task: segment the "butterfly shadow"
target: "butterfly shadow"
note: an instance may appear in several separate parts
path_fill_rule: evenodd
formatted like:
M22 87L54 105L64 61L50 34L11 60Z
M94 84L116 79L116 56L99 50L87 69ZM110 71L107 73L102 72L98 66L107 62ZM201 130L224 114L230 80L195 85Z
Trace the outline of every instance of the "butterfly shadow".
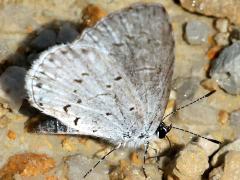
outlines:
M52 123L55 118L43 115L39 118L39 122L45 122L44 120L50 119L50 124L44 123L37 125L36 118L40 114L40 111L32 107L28 102L27 92L25 88L25 78L27 71L42 52L55 45L72 42L77 38L86 27L86 24L82 23L77 24L72 22L56 20L44 25L32 32L21 42L20 42L16 52L3 59L2 62L4 62L0 67L0 74L1 72L0 81L0 97L2 93L3 101L10 105L9 111L18 112L27 116L30 117L27 121L25 127L28 132L36 132L41 129L40 126L43 125L43 131L46 125L51 125L51 129L54 123ZM67 129L63 124L56 120L60 128L60 130ZM53 129L49 130L53 132ZM36 128L34 131L34 127Z

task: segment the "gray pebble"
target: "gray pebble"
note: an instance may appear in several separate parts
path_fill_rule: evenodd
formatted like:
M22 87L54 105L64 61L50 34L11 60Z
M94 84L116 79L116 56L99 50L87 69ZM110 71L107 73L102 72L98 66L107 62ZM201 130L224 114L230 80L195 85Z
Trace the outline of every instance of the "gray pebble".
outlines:
M230 124L234 126L239 125L240 125L240 109L232 112L231 111L230 118Z
M60 26L60 30L57 37L57 43L64 43L71 42L76 39L79 34L74 27L73 27L68 23L64 24L61 28Z
M208 25L202 22L198 21L189 21L191 22L187 22L185 29L185 38L188 43L194 45L199 45L204 43L207 42L208 39L209 29Z
M176 91L177 95L177 104L181 104L186 100L192 100L193 97L199 86L200 80L198 77L179 77L173 80L171 87Z
M36 38L32 40L31 45L32 47L37 49L38 50L44 50L51 46L55 45L56 43L56 34L53 30L49 29L45 29L41 31Z
M228 47L223 50L217 59L214 60L210 71L210 76L217 82L219 86L229 93L235 95L240 93L240 42L235 42L235 43Z

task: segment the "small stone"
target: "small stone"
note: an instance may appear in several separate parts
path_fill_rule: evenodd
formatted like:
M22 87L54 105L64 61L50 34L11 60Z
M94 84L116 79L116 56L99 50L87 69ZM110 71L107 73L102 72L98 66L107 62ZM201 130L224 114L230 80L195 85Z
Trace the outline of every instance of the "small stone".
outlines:
M38 35L35 39L32 40L31 45L32 47L37 49L38 50L44 50L56 44L56 33L51 29L43 29Z
M206 132L212 128L219 124L218 121L218 113L219 111L210 105L207 99L198 102L191 105L186 108L181 109L181 111L178 111L177 116L178 114L179 119L186 123L190 123L193 124L193 123L198 126L198 129L196 130L200 130L201 125L204 125L205 127L205 132Z
M227 32L219 32L221 33L217 33L214 37L214 41L215 40L218 46L225 46L229 44L229 35L231 35Z
M205 15L206 16L212 16L222 18L228 18L230 21L231 22L235 24L240 24L240 13L238 10L240 6L239 0L233 0L229 1L223 0L217 0L213 1L211 0L180 0L181 4L182 7L192 12L193 12Z
M0 179L5 179L5 178L14 176L14 174L19 174L22 176L28 176L26 177L32 176L36 176L40 174L44 174L44 173L48 172L55 167L55 161L51 158L44 154L24 153L22 154L17 154L9 158L9 159L6 165L3 166L0 170Z
M218 115L219 119L218 119L221 125L227 125L229 121L229 113L224 110L220 110Z
M207 53L207 56L209 60L212 60L216 58L220 50L221 50L221 46L214 46L210 48Z
M240 46L240 42L235 42L235 43L228 47L223 50L217 59L214 60L210 71L210 76L217 82L219 86L229 93L235 95L240 93Z
M79 143L78 139L73 137L69 138L65 138L62 142L62 146L65 151L70 151L68 152L75 151L77 150L77 146Z
M224 173L221 179L222 180L230 180L228 179L235 180L239 180L240 176L240 152L238 151L231 151L227 153L225 157L224 169Z
M7 134L8 138L12 140L15 140L16 138L16 133L14 131L10 130L9 130Z
M231 126L234 131L237 137L240 137L240 130L239 132L240 126L240 109L239 109L232 111L230 114L229 120L230 124L230 128Z
M64 43L71 42L76 39L79 34L75 28L68 23L64 24L64 25L60 27L60 30L57 37L57 43Z
M173 174L176 176L181 180L187 179L191 180L196 179L194 180L201 179L201 177L205 171L209 166L208 161L208 157L205 151L201 148L196 145L188 144L179 154L176 160L176 164L174 170L173 169Z
M132 165L128 161L124 160L120 160L120 165L115 168L114 169L110 174L110 179L116 179L133 180L145 180L143 173L142 168L137 167Z
M147 164L143 167L145 167L145 170L148 177L150 177L149 179L155 180L159 180L163 179L163 171L159 170L156 164Z
M239 126L240 124L240 109L238 110L236 110L230 113L230 124L233 126Z
M106 16L107 13L102 9L97 6L93 5L94 4L89 4L83 11L83 17L82 15L83 25L89 27L93 26L96 22L105 16Z
M83 176L96 164L99 159L96 158L92 159L86 157L81 155L73 155L75 156L70 156L66 161L66 163L68 167L68 179L75 180L83 179ZM85 179L88 180L96 179L97 180L107 180L109 179L108 174L108 166L106 165L106 161L102 161Z
M221 180L221 179L223 175L223 166L222 165L218 167L213 169L209 174L209 178L207 179L212 180Z
M211 161L211 165L214 166L216 166L222 163L223 163L224 159L224 154L225 154L229 151L240 151L240 139L238 139L234 141L229 144L226 145L219 150L213 157Z
M209 90L210 91L217 90L218 89L218 85L214 80L210 79L206 79L202 81L201 82L201 86L205 89Z
M172 88L176 91L177 95L177 104L181 104L186 100L192 99L195 93L198 88L200 81L201 80L197 77L179 77L175 79L174 80L172 83Z
M228 31L228 27L229 23L228 19L222 18L220 18L216 20L215 25L216 29L220 32L224 33Z
M130 156L131 163L136 166L141 166L143 163L141 158L138 153L134 151L134 152L131 153Z
M148 155L150 157L154 157L158 155L168 151L170 147L170 143L172 142L170 142L165 138L163 139L157 139L153 141L152 140L149 144Z
M191 22L187 22L185 29L185 38L188 43L194 45L199 45L207 42L208 38L209 31L209 27L204 23L199 21L189 21Z

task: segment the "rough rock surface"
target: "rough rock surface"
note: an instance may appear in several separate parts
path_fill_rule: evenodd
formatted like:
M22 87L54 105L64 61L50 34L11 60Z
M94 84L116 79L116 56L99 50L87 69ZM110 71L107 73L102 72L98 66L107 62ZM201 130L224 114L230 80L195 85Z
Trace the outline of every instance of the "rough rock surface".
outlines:
M240 24L240 13L238 10L240 6L240 2L237 0L232 0L228 1L222 0L214 0L216 1L208 0L180 0L182 6L188 10L192 12L196 12L207 16L224 17L225 17L229 18L231 22L236 24Z
M91 26L108 13L127 6L132 3L139 2L135 0L101 0L67 1L61 2L54 0L42 0L38 1L26 0L16 1L2 0L0 4L0 23L1 27L0 34L0 81L7 82L14 91L14 96L19 98L17 102L12 99L4 99L2 94L0 101L0 175L11 177L15 179L27 179L31 180L42 179L50 180L61 179L70 179L78 178L85 172L99 159L110 150L112 146L98 139L93 139L86 137L59 135L36 134L29 131L27 124L33 124L41 119L40 112L33 109L24 100L19 112L15 111L19 109L22 99L22 87L20 78L21 70L27 69L42 50L56 43L70 42L81 33L84 28ZM204 100L181 110L176 114L164 120L164 122L187 130L225 142L230 142L227 145L223 144L221 150L215 154L211 164L208 159L214 151L218 151L218 146L199 141L199 144L189 145L192 135L175 129L171 130L168 135L168 139L160 140L150 144L148 156L160 155L160 159L152 158L148 159L145 166L147 174L153 179L161 179L162 177L175 178L174 176L185 179L195 177L200 179L208 167L217 169L216 172L222 172L221 177L226 172L231 172L237 165L232 167L231 162L239 156L235 154L226 155L221 162L220 156L231 150L239 151L239 139L232 143L238 136L236 123L228 123L228 118L219 118L219 114L228 114L240 108L240 96L233 96L228 94L213 83L207 76L210 64L209 59L213 60L221 48L212 42L217 29L213 25L215 21L214 17L199 16L183 10L181 6L174 1L164 0L153 0L163 4L168 12L172 23L176 44L175 53L176 57L173 80L179 82L173 86L166 113L170 113L175 107L180 107L202 96L211 90L216 89L216 93ZM137 150L123 148L113 153L93 171L92 176L107 179L145 179L142 171L143 153L143 146ZM206 42L197 47L184 42L184 24L194 21L204 22L209 28L208 35L210 36ZM230 21L239 23L239 11L233 11L231 6L234 1L229 1L229 6L225 6L226 1L198 1L209 6L201 6L202 12L208 10L206 14L214 16L213 11L220 17L229 17ZM226 23L220 22L217 31L227 34ZM23 162L25 158L29 160L21 167L13 168L14 163ZM235 33L232 39L237 39L239 30ZM220 6L221 11L214 11ZM232 13L226 12L230 8ZM0 93L5 89L1 87ZM39 167L34 168L33 163ZM232 173L235 177L239 174ZM233 5L238 7L238 3Z
M224 49L220 54L218 58L214 60L210 71L210 76L226 91L231 94L235 94L235 95L240 93L240 46L240 42L235 42L230 46Z

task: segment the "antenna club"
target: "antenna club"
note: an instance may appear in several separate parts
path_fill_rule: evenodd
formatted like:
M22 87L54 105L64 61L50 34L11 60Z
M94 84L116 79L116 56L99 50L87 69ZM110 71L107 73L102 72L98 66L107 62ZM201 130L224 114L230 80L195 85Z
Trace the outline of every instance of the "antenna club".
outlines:
M209 97L211 95L216 92L216 90L212 90L212 91L206 94L205 97Z
M196 136L203 139L207 140L216 144L221 144L221 142L217 140L210 138L205 137L200 135L187 130L177 127L172 126L173 129L175 129L188 133Z

